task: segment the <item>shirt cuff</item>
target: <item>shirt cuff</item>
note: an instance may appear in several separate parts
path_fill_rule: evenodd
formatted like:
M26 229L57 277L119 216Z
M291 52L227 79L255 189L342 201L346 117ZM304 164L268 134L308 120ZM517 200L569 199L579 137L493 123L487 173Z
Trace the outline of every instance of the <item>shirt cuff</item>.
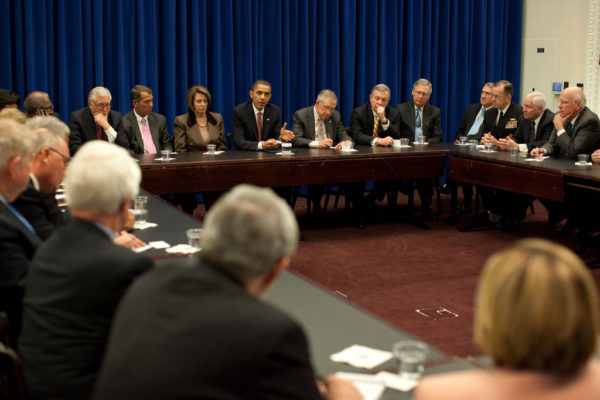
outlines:
M518 145L519 147L519 151L522 152L527 152L528 150L527 144L520 144Z
M261 141L259 142L258 142L257 146L257 150L262 150L262 144L263 142Z
M373 138L373 140L371 142L371 146L375 146L376 144L376 142L378 138Z
M562 130L557 131L557 137L561 135L567 131L564 129L560 129Z
M390 121L389 118L385 124L383 122L381 125L384 131L387 131L390 126Z
M110 143L114 143L115 139L116 139L117 133L112 126L109 126L109 127L105 132L107 136L107 138Z
M311 148L318 148L319 144L319 141L315 140L310 142L309 142L308 146Z

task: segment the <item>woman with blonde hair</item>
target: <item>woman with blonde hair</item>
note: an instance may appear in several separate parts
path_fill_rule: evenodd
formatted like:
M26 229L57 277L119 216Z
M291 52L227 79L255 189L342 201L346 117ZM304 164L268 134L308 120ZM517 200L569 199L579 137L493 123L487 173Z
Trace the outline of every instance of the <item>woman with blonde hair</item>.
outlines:
M477 289L474 328L474 341L494 362L495 368L491 370L467 371L428 377L419 384L415 398L419 400L440 399L518 399L522 400L537 399L600 399L600 363L593 358L596 350L598 333L598 298L596 285L588 269L575 254L563 246L542 239L527 239L518 242L509 248L492 255L486 263Z

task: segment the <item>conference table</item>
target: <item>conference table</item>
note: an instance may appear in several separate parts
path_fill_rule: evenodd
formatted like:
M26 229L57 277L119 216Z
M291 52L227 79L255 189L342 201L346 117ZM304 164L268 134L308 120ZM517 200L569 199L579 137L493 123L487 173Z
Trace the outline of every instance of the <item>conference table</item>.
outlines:
M405 339L415 339L415 337L387 323L343 299L334 292L313 283L293 271L286 270L280 276L268 294L268 301L287 312L300 322L307 333L314 367L318 376L325 376L338 371L366 373L373 374L382 370L395 372L397 368L395 361L389 361L371 371L356 368L346 365L332 362L328 356L353 344L359 344L383 350L390 350L394 342ZM183 213L158 197L149 195L148 204L149 214L148 221L157 223L158 227L133 231L137 236L146 241L163 240L171 244L185 243L185 229L201 227L200 222ZM425 375L475 368L469 361L457 359L440 351L434 345L429 345L430 349L426 362ZM173 257L196 257L184 255L169 254L162 250L153 249L143 253L154 259L157 267L173 267ZM381 399L412 399L412 391L402 392L387 388Z
M225 191L241 183L248 183L261 186L276 187L317 184L329 184L381 180L392 180L435 177L443 175L449 146L445 144L432 144L430 145L416 145L406 148L368 146L357 146L352 152L330 149L294 148L294 155L284 156L275 152L231 150L216 154L208 154L201 152L186 152L175 154L172 161L161 161L156 154L137 155L142 174L142 187L150 193L158 194L169 193Z

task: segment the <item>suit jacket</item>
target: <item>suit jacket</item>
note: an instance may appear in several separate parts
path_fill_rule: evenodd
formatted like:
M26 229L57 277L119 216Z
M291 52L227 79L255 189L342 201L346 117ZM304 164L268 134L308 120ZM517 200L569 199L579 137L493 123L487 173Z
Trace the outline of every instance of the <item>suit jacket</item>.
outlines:
M558 158L567 159L577 159L577 154L590 154L600 147L600 121L597 115L588 108L584 107L578 116L574 124L572 136L569 136L566 132L558 136L555 128L553 130L548 141L542 147L547 155L553 155Z
M95 120L88 106L84 108L71 112L69 116L69 126L70 130L69 141L69 146L72 157L76 152L85 142L97 139L97 133ZM118 111L111 110L107 117L108 122L117 133L114 143L130 151L130 145L127 134L123 131L122 116ZM106 133L102 130L102 140L108 140Z
M12 344L16 343L21 324L23 288L23 281L27 273L30 262L36 250L41 243L41 239L27 228L8 208L4 203L0 201L0 310L5 310L12 324L11 335Z
M506 112L496 126L496 120L499 110L495 108L492 108L486 111L484 115L484 120L478 132L477 139L480 140L485 133L490 132L497 139L504 138L510 135L514 135L518 127L518 119L523 116L522 107L519 105L511 102Z
M294 146L303 147L308 147L309 143L316 139L315 127L314 106L310 106L296 111L293 117L293 124L292 129L296 137L292 141ZM334 110L329 118L325 122L327 136L335 142L348 141L353 140L347 134L341 121L341 117L340 113Z
M205 141L201 134L199 125L196 123L191 127L187 126L188 114L178 115L174 121L174 135L175 151L179 152L190 151L205 151L207 143L217 144L217 150L225 150L226 148L224 129L224 124L222 116L218 113L208 112L216 121L216 125L207 122L209 140Z
M527 144L528 152L535 148L543 146L549 139L554 127L553 121L554 117L554 113L547 108L543 113L534 133L531 126L531 121L526 119L522 115L518 120L518 126L517 130L513 136L513 139L518 143Z
M437 143L441 142L442 129L441 128L441 114L440 109L427 103L426 102L422 112L422 121L423 136L426 137L429 143ZM400 130L401 136L413 140L415 133L415 106L413 101L409 101L396 106L400 114L401 122L402 126Z
M370 144L373 139L373 131L375 120L370 103L369 101L353 110L350 117L350 134L356 143L361 144ZM401 124L400 115L397 109L387 106L385 112L386 118L391 122L386 132L380 127L379 136L382 137L392 136L395 140L400 138L400 128Z
M28 221L34 228L37 234L43 241L49 237L56 227L65 225L69 219L69 214L61 212L57 204L54 194L47 195L42 193L35 188L31 179L27 187L17 198L12 204Z
M258 134L257 123L251 100L235 107L232 113L232 135L235 148L242 150L257 150L258 142ZM268 102L263 111L262 122L262 140L272 139L279 139L281 126L280 119L280 108Z
M171 142L171 138L168 131L166 123L166 119L162 114L152 113L147 116L147 121L154 144L158 154L162 150L172 150ZM140 128L133 110L123 116L122 122L123 126L123 130L127 136L131 151L135 154L144 154L144 144Z
M321 399L316 387L314 373L310 365L307 341L301 327L287 315L273 306L249 295L237 280L219 268L195 258L173 260L168 267L155 269L137 280L125 296L114 321L106 354L95 390L94 400L144 399L148 400L181 398L183 392L187 398L210 399Z
M455 141L461 136L467 136L471 128L474 123L479 112L482 108L482 105L479 103L469 104L466 109L455 135Z
M30 265L30 270L25 282L26 290L22 330L19 349L25 371L28 388L33 398L89 399L101 363L113 315L124 292L135 277L151 267L152 263L149 259L117 245L93 222L74 217L67 226L57 229L48 240L41 245Z

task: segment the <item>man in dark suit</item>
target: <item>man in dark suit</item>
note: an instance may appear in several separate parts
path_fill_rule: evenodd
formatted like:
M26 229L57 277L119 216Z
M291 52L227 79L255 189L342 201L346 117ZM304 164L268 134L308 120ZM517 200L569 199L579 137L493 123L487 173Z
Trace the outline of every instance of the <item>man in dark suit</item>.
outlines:
M36 135L35 154L29 183L27 187L12 204L32 225L41 239L46 240L56 227L64 225L68 222L68 215L59 210L55 197L55 193L63 179L65 174L66 166L70 160L68 144L69 127L56 117L35 117L27 121L27 126L34 130Z
M101 363L113 315L120 300L127 287L137 276L151 267L153 263L148 259L113 243L113 238L126 220L131 201L138 191L141 175L139 167L125 150L103 141L93 141L82 146L69 165L65 183L66 191L73 218L67 226L57 229L37 250L25 282L24 314L19 348L25 371L30 398L59 399L89 399Z
M105 357L95 390L93 399L175 399L184 393L187 398L306 399L321 399L310 362L307 340L301 326L289 316L261 299L278 276L289 264L298 242L298 227L292 210L269 189L240 185L220 198L206 215L201 257L176 260L168 267L155 269L136 281L124 298L114 321ZM349 382L328 378L326 398L336 398L334 389L344 389L344 399L361 398Z
M374 86L369 97L369 101L353 110L350 117L350 134L356 143L361 144L381 146L391 146L394 139L400 139L400 115L398 111L388 105L390 100L391 92L388 86L384 84L379 84Z
M492 100L493 108L487 110L484 116L484 120L478 132L478 140L485 142L489 141L496 145L496 140L515 134L518 127L518 121L523 115L521 106L512 102L514 87L509 81L503 80L496 81L492 90L493 95Z
M413 85L412 94L413 100L396 106L399 112L402 123L400 129L401 137L406 137L415 142L423 141L424 137L428 143L440 143L442 133L441 124L441 114L440 109L427 103L432 93L432 84L426 79L419 79ZM431 204L433 193L433 183L430 178L416 179L416 184L421 202L421 215L423 219L432 219Z
M95 87L90 92L88 96L88 106L70 113L69 118L70 137L69 144L71 154L74 155L81 146L86 142L92 140L103 140L114 143L130 151L130 144L126 134L123 130L122 121L122 115L117 111L111 110L111 105L112 98L110 92L105 87Z
M281 127L280 116L280 108L269 103L272 94L271 89L271 84L264 80L257 80L253 85L249 93L252 100L241 104L235 107L232 113L232 135L235 148L241 150L272 150L280 147L280 140L292 140L294 137L293 131L285 129L287 124L286 122Z
M10 338L14 347L21 325L23 286L23 280L27 274L29 263L41 241L33 228L21 214L10 205L26 187L28 182L33 159L33 152L35 141L35 135L29 128L10 120L0 120L0 127L0 193L0 311L6 311L12 326Z
M518 127L515 133L512 137L508 136L497 141L497 146L502 149L519 148L520 151L528 153L535 148L541 146L548 141L554 127L553 118L554 120L554 113L546 108L546 100L544 94L540 92L531 92L524 97L523 106L523 114L518 120Z
M469 105L465 111L455 135L455 143L460 143L459 138L463 136L470 140L479 140L478 132L481 125L486 111L492 108L492 89L494 86L494 82L487 82L483 87L480 96L480 102ZM473 184L461 182L463 193L463 205L461 209L461 213L468 213L472 212Z
M126 134L132 150L134 154L153 153L160 153L161 150L172 150L171 140L166 123L166 119L163 115L152 112L153 104L153 96L152 91L149 87L141 85L136 85L131 90L131 98L133 109L122 118L123 128Z
M592 154L600 145L600 121L597 115L586 107L586 98L582 89L578 87L570 87L563 90L560 95L559 110L553 120L554 128L547 142L541 146L531 150L531 156L538 157L548 155L558 158L575 160L578 154ZM548 210L549 216L548 224L550 229L568 233L577 221L585 217L581 215L581 210L573 208L568 209L564 203L547 200L542 201ZM558 226L568 216L568 220L564 227Z

